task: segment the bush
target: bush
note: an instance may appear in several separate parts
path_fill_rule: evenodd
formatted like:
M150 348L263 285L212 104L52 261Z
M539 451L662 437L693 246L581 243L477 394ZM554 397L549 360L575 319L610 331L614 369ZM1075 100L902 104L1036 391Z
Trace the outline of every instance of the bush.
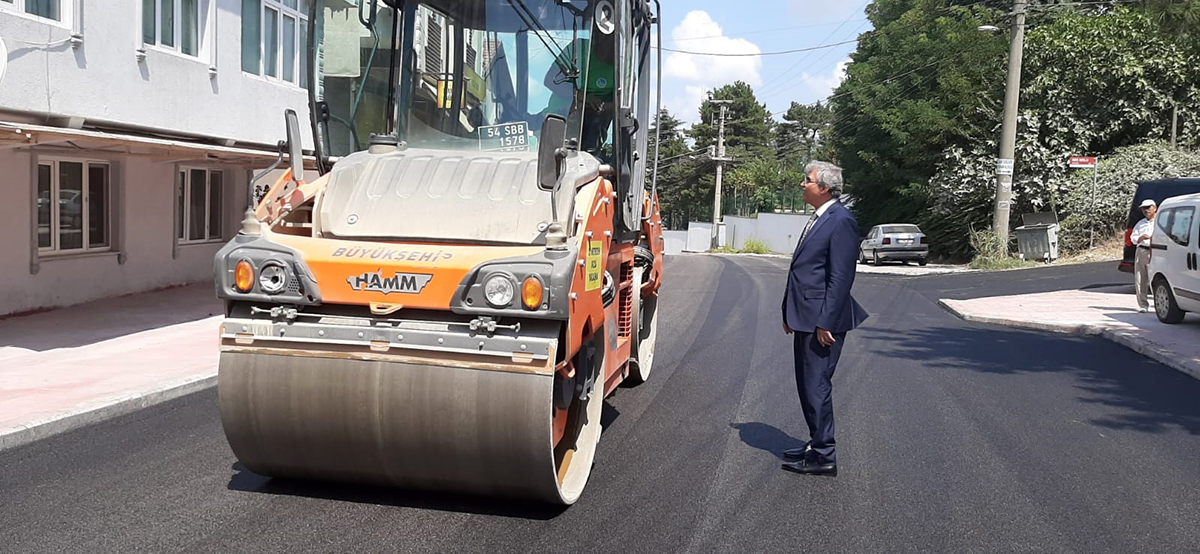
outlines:
M1200 154L1185 150L1173 149L1165 142L1150 142L1114 150L1113 155L1100 159L1098 177L1093 185L1093 170L1075 170L1067 180L1063 211L1070 215L1064 219L1060 237L1060 249L1068 253L1087 249L1092 225L1095 225L1095 237L1106 237L1124 229L1138 181L1194 176L1200 173Z
M764 242L755 238L748 238L745 243L741 253L762 254L771 254L770 250Z

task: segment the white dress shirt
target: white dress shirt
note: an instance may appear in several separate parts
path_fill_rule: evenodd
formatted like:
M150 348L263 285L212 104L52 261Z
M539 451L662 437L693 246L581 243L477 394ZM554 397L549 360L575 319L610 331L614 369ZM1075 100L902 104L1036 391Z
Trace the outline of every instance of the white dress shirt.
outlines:
M833 204L837 201L836 198L828 201L822 205L817 209L815 213L814 218L818 218L822 216L829 208Z
M1150 245L1150 240L1149 238L1138 241L1139 237L1145 235L1148 237L1152 236L1153 226L1153 222L1145 218L1144 218L1135 225L1131 234L1131 240L1134 241L1135 245L1149 247Z

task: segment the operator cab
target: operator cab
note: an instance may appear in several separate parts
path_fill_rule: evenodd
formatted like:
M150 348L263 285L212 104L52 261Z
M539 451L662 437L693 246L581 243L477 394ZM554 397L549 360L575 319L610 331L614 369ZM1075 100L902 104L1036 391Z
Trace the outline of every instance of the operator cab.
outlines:
M618 189L618 234L636 233L640 227L646 156L636 154L645 149L649 120L649 62L652 16L645 0L395 0L316 0L309 5L309 35L316 38L307 69L320 172L329 172L331 160L369 149L373 135L390 135L405 148L439 151L445 156L490 154L516 157L537 152L542 124L550 114L566 119L565 147L595 158Z

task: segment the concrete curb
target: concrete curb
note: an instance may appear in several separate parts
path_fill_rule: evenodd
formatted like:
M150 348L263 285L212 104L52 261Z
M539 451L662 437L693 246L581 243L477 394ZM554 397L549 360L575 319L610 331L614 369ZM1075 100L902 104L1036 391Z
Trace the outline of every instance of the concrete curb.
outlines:
M1114 326L1082 324L1060 324L1033 322L973 315L959 310L942 299L937 304L962 320L979 323L1082 336L1099 336L1126 347L1193 378L1200 381L1200 364L1188 359L1181 359L1177 353L1162 347L1150 340L1126 329Z
M217 384L217 375L213 375L169 383L151 391L113 399L109 403L77 412L57 415L0 434L0 452L20 446L55 435L131 413L213 387Z

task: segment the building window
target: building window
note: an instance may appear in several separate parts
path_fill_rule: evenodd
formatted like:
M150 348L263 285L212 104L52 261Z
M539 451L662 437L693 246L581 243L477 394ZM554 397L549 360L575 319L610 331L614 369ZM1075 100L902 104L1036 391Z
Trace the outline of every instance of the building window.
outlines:
M242 0L242 65L245 72L293 83L303 87L307 87L307 66L306 53L309 0Z
M223 197L223 172L216 170L193 168L185 168L178 172L179 185L176 205L177 239L182 243L189 243L219 241L223 239L222 227Z
M37 233L39 250L46 252L59 252L105 250L110 248L111 228L109 167L107 163L67 160L40 160L37 171Z
M154 45L178 51L184 54L192 56L198 55L201 43L201 15L202 9L200 0L142 0L143 17L142 21L143 43L150 45Z
M12 9L35 16L62 22L64 20L62 10L64 0L0 0L0 8Z

